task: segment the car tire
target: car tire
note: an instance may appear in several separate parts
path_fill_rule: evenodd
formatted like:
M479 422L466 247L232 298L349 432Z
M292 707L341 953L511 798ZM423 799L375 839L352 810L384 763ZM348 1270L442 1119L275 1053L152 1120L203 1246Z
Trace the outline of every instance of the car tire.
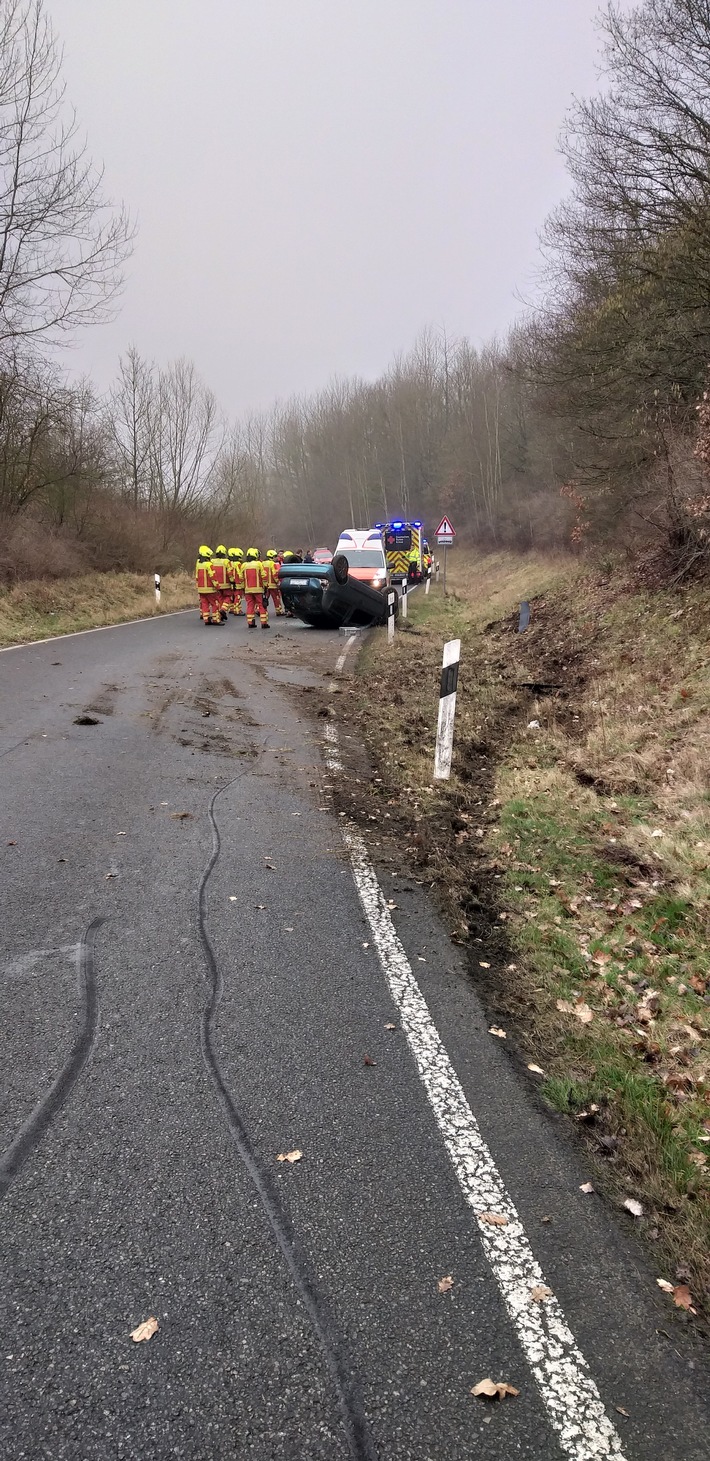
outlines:
M347 582L348 578L349 565L347 557L342 553L335 556L332 565L334 576L338 584L343 585Z

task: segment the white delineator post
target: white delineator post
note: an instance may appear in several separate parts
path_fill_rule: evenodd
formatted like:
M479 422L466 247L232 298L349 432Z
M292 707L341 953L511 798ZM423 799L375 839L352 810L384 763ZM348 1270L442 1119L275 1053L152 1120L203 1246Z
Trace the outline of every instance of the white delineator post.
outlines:
M408 581L406 578L402 580L401 589L400 611L403 618L408 618Z
M389 590L388 596L387 636L390 643L394 641L395 619L396 594L394 590Z
M426 580L425 589L425 596L429 594L430 590L431 582L431 576L429 575Z
M161 601L161 575L156 572L154 576L155 590L155 598L156 606L159 606Z
M461 645L460 638L446 643L444 647L441 681L434 772L435 779L449 779L451 771L455 712Z

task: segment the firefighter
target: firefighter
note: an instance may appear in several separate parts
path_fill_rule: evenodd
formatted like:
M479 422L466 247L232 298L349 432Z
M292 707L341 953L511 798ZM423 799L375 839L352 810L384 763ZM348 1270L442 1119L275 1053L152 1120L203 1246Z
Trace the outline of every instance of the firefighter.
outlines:
M229 548L227 554L229 561L228 577L231 587L231 596L230 605L231 613L235 616L243 616L242 600L243 574L243 551L239 548Z
M408 582L415 583L419 580L420 574L418 553L414 550L409 554L408 561Z
M278 575L278 554L274 548L267 551L264 566L267 576L267 587L265 597L269 595L276 611L277 616L285 616L285 611L283 606Z
M212 566L213 555L210 546L203 545L199 547L195 573L196 583L199 595L201 616L205 624L221 624L220 605L221 600L220 591L215 583Z
M262 629L269 628L267 609L263 594L267 579L267 571L265 565L261 562L258 549L251 548L247 550L243 571L243 582L246 598L246 611L248 628L255 628L255 615L258 610Z
M218 545L212 559L212 567L214 580L220 592L219 602L220 616L222 623L227 619L227 608L229 593L229 561L225 545Z

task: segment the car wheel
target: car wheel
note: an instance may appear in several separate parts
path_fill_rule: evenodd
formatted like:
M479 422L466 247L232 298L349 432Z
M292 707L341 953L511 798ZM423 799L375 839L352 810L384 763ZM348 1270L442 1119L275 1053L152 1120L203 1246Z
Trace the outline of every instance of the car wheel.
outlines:
M347 557L343 554L338 554L333 560L333 573L338 584L343 585L347 582L348 578L349 563Z

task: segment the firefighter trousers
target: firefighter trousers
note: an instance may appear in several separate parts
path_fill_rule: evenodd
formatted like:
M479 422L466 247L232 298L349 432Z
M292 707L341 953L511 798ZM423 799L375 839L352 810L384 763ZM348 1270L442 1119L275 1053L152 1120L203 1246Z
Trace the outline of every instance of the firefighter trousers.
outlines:
M200 601L200 610L202 618L205 623L220 623L220 613L221 597L219 592L212 592L210 593L200 593L199 597Z
M262 625L268 624L268 615L262 593L256 594L246 592L246 608L247 620L249 625L254 625L257 611Z

